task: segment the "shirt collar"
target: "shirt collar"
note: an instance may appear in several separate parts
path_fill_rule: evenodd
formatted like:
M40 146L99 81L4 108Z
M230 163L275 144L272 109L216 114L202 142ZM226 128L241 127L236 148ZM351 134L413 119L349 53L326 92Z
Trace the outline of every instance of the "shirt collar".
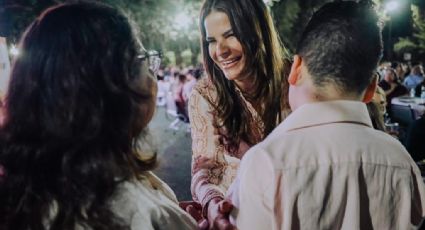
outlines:
M282 122L279 129L286 131L320 125L339 122L348 123L353 123L373 127L371 121L367 108L365 103L359 101L339 100L333 100L335 101L330 101L311 103L305 104L294 111Z

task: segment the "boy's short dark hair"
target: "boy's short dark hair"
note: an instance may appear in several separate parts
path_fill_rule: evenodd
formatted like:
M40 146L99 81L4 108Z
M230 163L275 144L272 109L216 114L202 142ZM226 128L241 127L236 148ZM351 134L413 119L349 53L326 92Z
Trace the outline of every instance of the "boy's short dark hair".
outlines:
M378 23L378 17L370 2L364 1L357 3L353 1L341 1L326 4L322 7L313 15L305 29L297 46L296 53L302 57L311 75L313 76L314 84L319 87L323 86L328 83L332 83L337 85L341 91L361 93L370 82L373 76L382 52L382 40L381 29Z

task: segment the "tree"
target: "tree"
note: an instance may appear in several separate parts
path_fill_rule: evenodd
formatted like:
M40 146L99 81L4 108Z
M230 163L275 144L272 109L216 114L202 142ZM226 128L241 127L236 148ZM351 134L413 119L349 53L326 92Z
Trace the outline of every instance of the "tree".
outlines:
M189 64L196 65L198 55L200 51L199 40L199 35L196 20L201 2L200 0L133 0L118 1L114 0L105 0L111 5L120 8L130 16L135 22L136 26L139 30L141 39L145 47L149 49L155 49L160 50L164 53L168 51L173 51L175 55L176 65ZM180 53L188 49L192 52L192 63L184 63ZM182 19L186 25L181 25ZM178 17L184 16L183 19Z
M305 0L301 1L295 0L282 0L278 2L275 2L271 8L276 27L281 38L285 46L289 49L290 53L294 52L296 44L304 28L314 12L315 11L326 2L330 2L332 0Z
M180 55L183 50L190 49L193 55L192 64L196 64L197 58L200 51L199 42L199 36L196 19L201 4L201 0L104 0L98 0L120 9L132 19L133 19L135 28L139 31L138 35L147 49L155 49L164 52L171 51L175 52L178 62L177 64L181 64L181 59ZM64 2L67 0L0 0L5 1L0 7L0 12L3 11L8 14L12 30L9 34L8 40L14 43L18 41L26 27L45 9L58 3ZM181 12L185 12L189 19L184 28L179 28L176 24L176 18Z
M394 51L400 55L400 56L404 53L411 53L415 59L425 61L425 19L420 11L419 7L413 7L413 16L414 22L413 31L413 35L401 38L399 40L394 46Z
M6 23L3 23L8 25L8 40L12 42L17 42L25 29L34 19L41 11L50 6L57 3L59 1L51 0L0 0L1 3L0 7L0 11L5 15Z

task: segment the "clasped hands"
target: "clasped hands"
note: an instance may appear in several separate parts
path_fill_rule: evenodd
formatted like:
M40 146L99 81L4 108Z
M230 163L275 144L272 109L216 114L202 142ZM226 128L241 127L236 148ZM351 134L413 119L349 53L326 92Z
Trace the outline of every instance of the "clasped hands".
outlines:
M206 220L202 215L202 207L199 203L192 201L184 201L179 203L179 206L192 216L196 220L198 224L198 228L202 230L212 230L210 229L219 230L228 230L237 229L229 222L229 216L234 206L228 201L221 198L213 198L208 204L208 216Z
M233 208L233 206L230 202L219 197L217 197L212 199L207 205L207 218L206 220L202 214L202 206L198 203L194 201L184 201L179 203L179 206L192 216L196 220L198 224L198 228L204 230L211 229L226 230L237 229L229 222L229 215ZM209 169L213 168L217 165L213 160L208 158L204 156L199 156L195 158L196 163L193 170L197 171L201 169Z

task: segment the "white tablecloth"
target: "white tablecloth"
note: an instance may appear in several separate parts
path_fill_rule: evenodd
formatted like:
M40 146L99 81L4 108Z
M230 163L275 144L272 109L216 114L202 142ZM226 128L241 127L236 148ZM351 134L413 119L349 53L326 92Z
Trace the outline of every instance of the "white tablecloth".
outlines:
M415 97L404 96L400 97L396 97L392 99L391 104L404 105L410 105L410 106L414 111L416 120L417 119L419 119L425 112L425 99L422 99L418 97Z

